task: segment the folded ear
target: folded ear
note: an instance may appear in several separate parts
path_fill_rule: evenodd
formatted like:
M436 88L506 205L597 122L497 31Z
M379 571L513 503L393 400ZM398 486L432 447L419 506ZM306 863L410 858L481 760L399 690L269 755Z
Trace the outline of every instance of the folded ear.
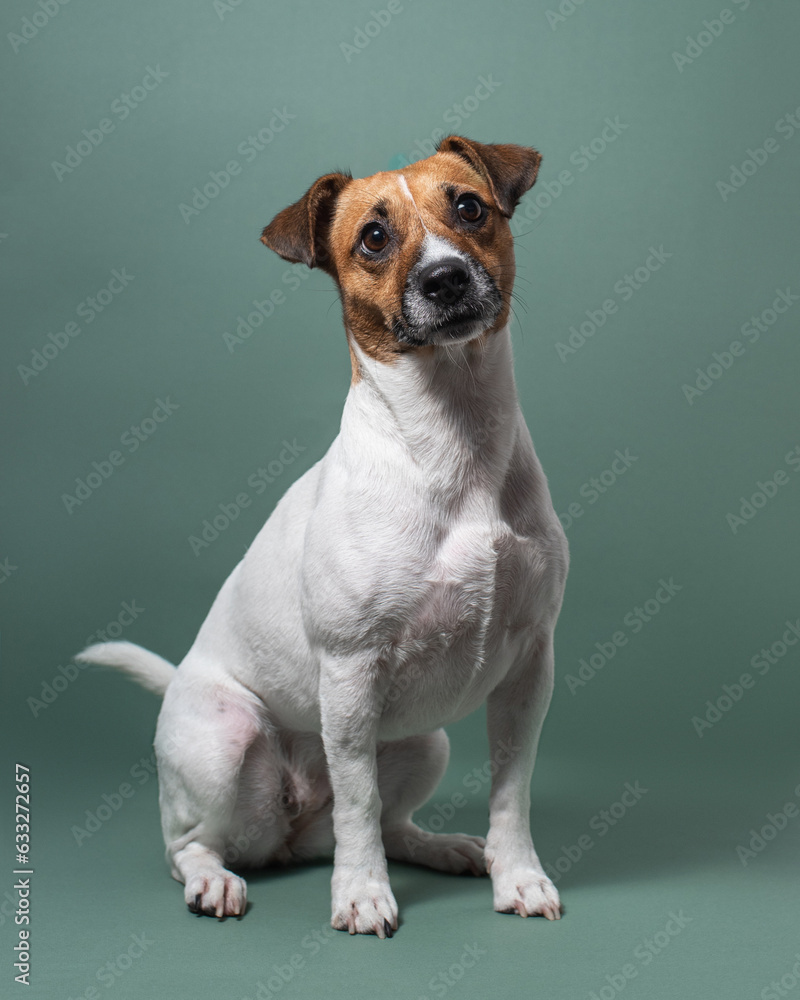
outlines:
M319 267L335 276L335 269L329 243L330 230L337 199L341 191L353 178L350 174L332 173L320 177L300 200L281 211L262 231L261 242L287 260L293 263L302 262L311 268Z
M454 152L468 162L488 183L494 198L503 215L510 218L520 198L534 183L542 157L535 149L511 144L483 144L457 136L451 136L443 138L437 148L437 152Z

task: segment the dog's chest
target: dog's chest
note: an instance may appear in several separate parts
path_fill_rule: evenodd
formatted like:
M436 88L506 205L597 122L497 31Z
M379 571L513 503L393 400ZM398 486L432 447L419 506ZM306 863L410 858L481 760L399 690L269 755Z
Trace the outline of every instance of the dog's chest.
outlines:
M387 709L383 716L386 727L440 725L463 716L481 704L504 675L523 644L531 638L536 628L531 593L539 587L537 560L530 540L515 535L507 525L498 522L464 522L456 525L430 555L415 587L418 597L389 659Z
M520 542L501 524L464 523L453 528L430 558L422 580L423 597L409 626L410 638L423 642L441 639L449 647L460 639L468 639L474 644L481 637L487 637L491 628L509 624L506 619L510 608L504 584L512 571L510 556L519 550Z

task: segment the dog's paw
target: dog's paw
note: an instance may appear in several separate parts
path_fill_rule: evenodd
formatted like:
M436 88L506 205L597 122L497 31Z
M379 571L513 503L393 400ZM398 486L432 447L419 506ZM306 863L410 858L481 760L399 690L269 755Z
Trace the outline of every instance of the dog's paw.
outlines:
M334 889L332 903L332 916L331 925L334 929L345 930L352 934L375 934L380 938L391 937L398 926L398 907L388 883L371 879L355 879Z
M244 913L246 905L246 882L241 878L225 870L193 874L187 881L185 887L185 899L190 911L199 914L204 914L221 918L228 916L238 916Z
M415 860L432 868L455 874L470 872L476 876L483 876L488 873L484 857L485 840L480 837L463 834L437 834L434 839L429 840Z
M484 876L488 873L484 857L485 839L464 834L434 834L411 825L400 830L384 834L387 856L399 860L454 874L469 872L477 876Z
M502 873L492 869L494 904L495 911L506 913L517 913L523 917L540 915L550 920L560 920L562 910L558 891L550 879L540 870L533 868L518 868Z

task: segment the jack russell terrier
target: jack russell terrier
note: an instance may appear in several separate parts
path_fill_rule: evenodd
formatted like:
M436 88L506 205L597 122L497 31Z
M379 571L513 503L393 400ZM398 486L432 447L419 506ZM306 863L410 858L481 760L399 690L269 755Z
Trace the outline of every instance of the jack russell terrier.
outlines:
M491 874L495 911L560 918L560 896L541 866L530 833L530 785L539 735L553 689L553 635L569 565L566 540L515 394L509 320L515 265L509 220L519 199L534 184L541 156L529 147L484 144L451 135L440 142L435 155L409 166L360 179L339 172L325 175L263 230L262 242L286 260L324 269L339 287L353 373L338 435L325 456L290 487L225 583L180 667L126 641L94 645L79 655L82 661L118 667L164 698L155 736L163 832L173 876L183 884L189 910L225 918L245 912L246 882L230 870L310 859L333 850L332 927L389 938L398 926L398 908L389 883L387 857L451 873ZM444 727L479 708L486 701L492 777L488 836L426 832L411 820L443 778L450 751Z

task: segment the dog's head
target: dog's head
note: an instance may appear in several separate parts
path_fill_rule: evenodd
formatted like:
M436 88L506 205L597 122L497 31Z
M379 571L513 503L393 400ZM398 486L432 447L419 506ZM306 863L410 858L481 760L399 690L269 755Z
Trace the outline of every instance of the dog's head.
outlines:
M508 222L520 197L534 184L541 157L534 149L513 145L488 145L454 136L443 139L433 156L403 168L356 180L344 173L330 173L318 179L301 200L282 211L264 229L260 240L286 260L324 269L339 284L345 325L365 354L389 363L404 351L467 341L502 328L507 323L514 277L513 240Z

